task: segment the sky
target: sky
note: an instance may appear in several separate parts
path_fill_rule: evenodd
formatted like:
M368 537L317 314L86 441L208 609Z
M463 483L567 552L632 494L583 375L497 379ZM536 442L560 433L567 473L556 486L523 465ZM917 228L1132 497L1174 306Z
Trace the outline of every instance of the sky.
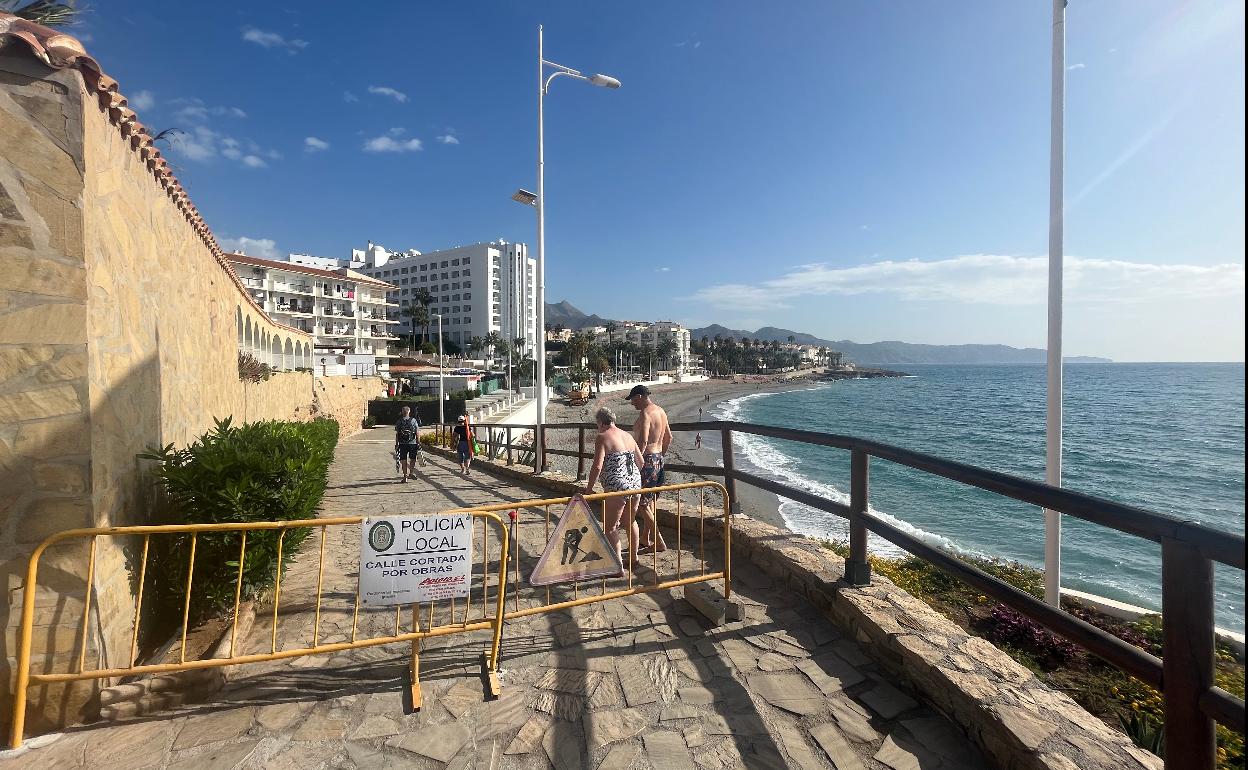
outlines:
M1049 204L1051 4L1045 0L942 3L858 0L772 3L411 2L364 10L338 3L173 3L93 1L75 30L151 130L180 129L165 155L222 244L261 257L297 252L342 257L371 240L393 250L430 250L499 239L535 244L535 212L509 199L516 187L536 188L537 26L544 24L547 60L620 79L619 91L559 77L546 98L546 296L606 317L752 329L770 324L837 340L1045 346ZM1065 353L1127 360L1245 360L1244 3L1232 0L1070 0L1066 21Z

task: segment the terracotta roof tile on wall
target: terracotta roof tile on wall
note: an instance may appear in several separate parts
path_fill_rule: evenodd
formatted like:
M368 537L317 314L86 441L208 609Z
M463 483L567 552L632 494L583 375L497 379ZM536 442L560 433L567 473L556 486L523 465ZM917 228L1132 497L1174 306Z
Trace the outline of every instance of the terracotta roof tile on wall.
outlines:
M11 49L15 43L46 65L55 69L75 69L79 71L89 92L95 95L101 108L108 111L109 119L147 168L207 247L217 263L230 277L247 302L264 315L263 310L248 293L205 222L172 171L134 111L128 108L126 98L119 92L117 81L103 73L97 61L87 53L79 40L74 37L0 11L0 50ZM309 337L307 332L270 320L276 325Z

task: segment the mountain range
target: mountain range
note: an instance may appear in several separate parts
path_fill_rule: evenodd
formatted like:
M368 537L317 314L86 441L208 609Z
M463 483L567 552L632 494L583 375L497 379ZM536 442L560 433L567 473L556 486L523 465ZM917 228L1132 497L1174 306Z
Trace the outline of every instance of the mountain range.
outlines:
M776 327L763 327L755 331L730 329L717 323L706 327L690 329L693 340L715 336L786 342L791 335L798 344L825 346L844 354L846 359L864 365L933 364L984 364L1045 363L1046 350L1038 348L1019 348L997 344L932 345L892 341L859 343L848 340L827 340L809 334ZM577 330L588 327L604 325L609 321L595 314L586 314L565 300L556 304L546 303L546 322ZM1064 359L1067 363L1109 363L1112 359L1089 356L1071 356Z

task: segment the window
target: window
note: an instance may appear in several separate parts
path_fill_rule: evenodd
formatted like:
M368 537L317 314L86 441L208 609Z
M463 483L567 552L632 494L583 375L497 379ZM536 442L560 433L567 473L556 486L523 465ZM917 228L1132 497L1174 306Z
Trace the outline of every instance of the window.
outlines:
M463 305L463 311L466 313L471 312L471 306L467 305Z
M464 281L462 285L463 285L463 288L471 288L471 281Z
M460 265L460 260L458 259L454 259L451 261L451 265L456 266Z
M460 271L452 271L452 275L451 276L452 278L456 278L460 277Z
M463 295L463 300L467 300L471 299L471 293L466 291Z
M467 277L471 275L471 270L469 269L464 269L462 272L463 276Z
M458 313L462 312L460 306L453 306L452 311L454 313Z
M451 286L452 290L456 290L461 288L461 285L458 283L453 283Z
M440 267L445 268L449 267L448 266L448 262L447 261L443 261L440 263Z
M460 301L461 297L461 295L460 294L456 294L452 296L452 301Z
M446 272L442 272L441 275L441 279L445 280L448 279L448 275Z
M408 274L409 270L409 268L405 267L400 270L401 274L405 274L404 275Z
M419 269L422 273L428 270L428 264L424 264L420 265Z

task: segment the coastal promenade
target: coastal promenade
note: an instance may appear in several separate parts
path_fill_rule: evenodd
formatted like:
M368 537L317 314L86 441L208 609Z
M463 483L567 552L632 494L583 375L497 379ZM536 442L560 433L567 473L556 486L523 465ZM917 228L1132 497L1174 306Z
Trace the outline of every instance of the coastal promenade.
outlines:
M675 591L650 593L507 622L502 649L502 698L485 699L478 661L485 633L428 640L421 657L423 705L414 713L407 703L407 645L240 666L211 701L118 722L75 727L0 756L0 767L249 768L605 768L893 768L974 768L987 766L962 732L888 677L846 632L748 563L733 564L734 596L745 604L745 619L713 628ZM322 516L425 512L543 497L540 491L480 470L465 478L445 459L428 456L419 481L396 484L387 431L366 431L339 444ZM310 537L290 570L279 623L282 637L309 633L316 621L299 576L315 575L316 541ZM328 544L324 579L326 594L353 595L358 545L354 530L343 528ZM319 627L325 641L347 638L350 610L322 612ZM521 564L531 564L543 550L543 527L520 526ZM271 627L261 607L247 643L266 646ZM360 615L361 629L375 632L393 621L392 612ZM675 548L659 558L660 573L677 558ZM687 543L680 556L688 566L698 559Z

